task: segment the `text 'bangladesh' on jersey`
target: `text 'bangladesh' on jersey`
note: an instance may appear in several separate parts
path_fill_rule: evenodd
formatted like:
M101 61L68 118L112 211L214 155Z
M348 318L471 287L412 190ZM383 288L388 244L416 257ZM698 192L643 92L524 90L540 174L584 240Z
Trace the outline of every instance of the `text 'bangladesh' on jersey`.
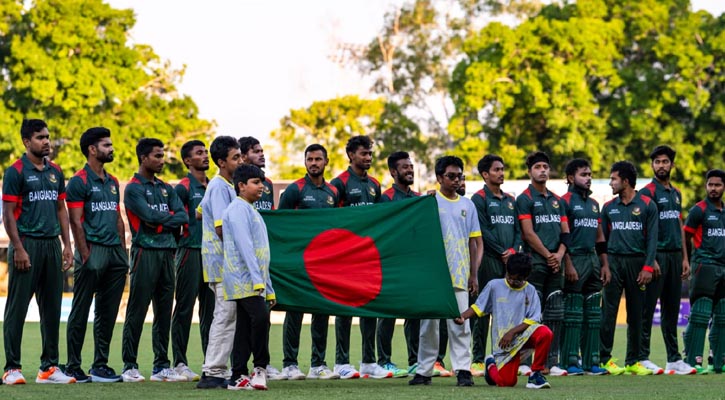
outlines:
M124 202L129 223L132 234L132 242L134 246L145 248L152 248L173 249L177 247L173 232L188 222L188 217L181 202L172 187L155 177L151 182L136 172L126 187L124 193Z
M682 238L680 221L681 217L682 204L682 197L680 191L673 186L667 188L660 183L655 179L647 185L640 191L654 201L658 211L659 222L658 227L658 250L676 251L682 249Z
M280 198L279 209L308 209L333 208L337 206L339 202L338 191L333 185L324 181L321 186L315 185L307 174L305 177L298 180L287 186Z
M502 197L497 197L486 184L484 188L475 193L471 198L477 210L480 227L482 231L485 254L500 256L506 251L511 250L517 252L521 250L522 243L519 223L516 217L515 200L513 196L507 193L502 193Z
M645 257L645 266L652 267L656 258L658 220L657 209L653 201L648 197L637 192L630 203L624 204L619 196L611 200L604 205L601 216L602 220L602 225L608 246L608 254L621 255L636 255Z
M188 215L189 223L183 226L181 237L178 244L178 248L193 248L197 249L201 248L202 228L202 222L196 219L196 210L204 196L206 189L205 183L200 182L190 173L180 181L174 188Z
M377 203L381 196L381 187L378 181L374 178L366 174L364 177L359 177L353 171L351 166L345 171L332 180L331 184L337 188L339 196L340 207L369 205Z
M39 171L25 154L14 163L4 173L2 201L16 203L15 218L19 235L40 238L50 238L60 236L60 226L57 213L58 201L64 201L66 197L64 176L62 170L57 164L45 159L43 168Z
M264 187L263 192L261 198L253 203L254 207L259 210L275 210L274 200L274 196L273 183L270 179L265 177L265 181L263 183Z
M119 246L124 239L120 238L117 226L120 209L120 187L117 179L106 172L106 179L101 178L87 164L68 181L66 202L68 208L83 208L83 214L82 221L86 242L108 246Z
M695 248L692 257L692 264L701 263L715 264L725 267L725 214L723 209L717 209L710 199L706 198L691 208L684 226L685 231L693 235L693 240Z
M591 192L582 190L571 184L568 193L561 197L565 205L568 223L571 236L571 245L568 251L571 254L583 254L594 253L597 235L598 227L601 221L599 205L597 201L590 197Z
M546 249L552 252L557 252L560 244L561 222L567 222L565 207L560 198L547 189L545 194L538 191L530 183L529 187L516 198L516 209L519 221L527 219L532 221L534 231L539 238ZM525 243L525 251L530 252L534 251Z

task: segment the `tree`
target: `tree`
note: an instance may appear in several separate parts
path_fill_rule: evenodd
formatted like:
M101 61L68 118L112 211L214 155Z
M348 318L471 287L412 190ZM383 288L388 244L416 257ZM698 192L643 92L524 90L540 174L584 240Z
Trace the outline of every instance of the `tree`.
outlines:
M108 169L123 179L130 177L137 168L134 145L140 137L157 137L166 143L170 161L164 172L165 177L178 177L184 172L177 154L183 142L190 139L207 139L211 136L213 124L198 117L198 110L192 99L177 93L175 86L183 75L183 71L173 71L147 45L128 45L128 32L136 22L132 10L117 10L99 0L37 0L29 9L7 16L9 29L0 32L2 68L7 78L1 90L4 106L0 111L11 115L14 128L0 131L3 143L13 143L13 147L0 146L0 153L9 152L2 160L3 168L23 153L23 147L19 143L19 121L24 117L44 118L49 125L53 141L54 159L69 173L82 167L85 161L79 156L78 141L82 132L89 127L101 125L111 129L117 159ZM17 8L22 2L1 0Z
M347 96L324 101L317 101L306 108L293 110L280 121L280 127L271 133L271 138L277 141L281 148L272 157L273 164L281 172L277 175L283 179L297 179L305 174L303 158L304 149L310 144L319 143L327 149L329 161L328 176L334 176L348 168L349 162L344 149L349 138L358 135L368 135L374 140L373 163L370 174L377 177L387 176L386 156L395 151L409 151L422 157L426 150L417 125L403 114L399 107L380 99L370 100L362 99L357 96Z

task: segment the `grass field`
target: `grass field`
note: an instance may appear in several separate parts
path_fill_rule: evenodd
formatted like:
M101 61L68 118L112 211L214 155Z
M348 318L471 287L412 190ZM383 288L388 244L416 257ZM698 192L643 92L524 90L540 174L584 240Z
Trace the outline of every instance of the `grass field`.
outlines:
M525 389L525 379L520 379L516 388L498 388L487 386L483 378L475 378L476 385L471 388L456 388L454 378L434 378L431 387L409 387L406 379L334 381L269 382L270 391L236 392L225 390L200 391L195 389L195 383L148 383L153 357L151 349L151 325L145 325L139 353L140 370L148 382L137 384L38 385L34 383L40 356L40 342L39 323L26 323L23 344L24 375L28 381L28 385L0 386L0 399L190 399L203 398L226 399L240 398L319 399L336 398L340 400L355 399L447 399L451 398L474 399L623 399L716 399L725 397L725 375L637 377L633 376L571 377L550 377L553 389L536 391ZM199 373L202 361L197 325L193 325L189 355L190 366ZM272 325L270 348L273 364L281 369L281 325ZM122 325L118 324L112 345L111 364L120 374L122 364L120 354ZM395 331L394 360L399 366L405 365L405 344L401 325ZM303 330L300 359L300 368L306 373L309 367L309 325L304 325ZM654 328L653 361L663 367L665 363L664 348L659 330ZM615 355L622 359L625 351L625 328L619 328L615 340ZM355 326L352 331L351 360L360 360L360 337ZM92 359L92 328L90 324L83 354L85 370ZM331 325L328 348L328 364L334 364L334 329ZM65 363L65 324L61 324L61 362Z

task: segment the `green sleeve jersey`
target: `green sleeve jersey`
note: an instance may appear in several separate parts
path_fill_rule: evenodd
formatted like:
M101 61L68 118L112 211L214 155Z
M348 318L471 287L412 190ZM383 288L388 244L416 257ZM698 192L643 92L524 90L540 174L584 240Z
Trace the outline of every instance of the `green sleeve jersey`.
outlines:
M513 252L519 251L522 244L519 225L516 215L515 203L516 201L510 194L504 193L502 197L497 197L486 185L484 188L475 193L472 197L472 201L476 207L478 215L479 223L482 233L485 253L490 255L494 254L500 256L506 251L513 250Z
M381 195L381 187L378 181L374 178L367 175L360 177L355 174L350 166L347 170L331 181L331 184L337 188L339 195L339 207L370 205L379 202Z
M273 183L269 178L265 178L264 185L264 190L261 198L253 203L254 207L259 210L275 210L274 200L274 196Z
M205 183L200 182L190 173L180 181L174 188L180 201L183 204L189 220L188 224L183 225L178 247L200 249L202 236L202 222L196 219L196 210L204 196L206 189Z
M681 207L682 197L680 191L673 186L667 188L660 183L654 180L648 184L640 191L645 195L651 198L654 202L658 210L659 223L658 224L658 250L676 251L682 249L682 239L680 222L682 205Z
M172 249L178 247L172 232L188 222L188 217L180 200L171 186L154 177L153 181L149 181L137 173L126 186L124 194L124 202L131 231L133 245L143 248L151 248Z
M590 192L588 192L583 195L582 191L577 189L572 185L567 193L561 198L564 203L567 215L567 219L571 236L571 245L567 252L573 255L594 253L598 227L601 222L599 204L589 196Z
M3 191L2 198L4 202L16 203L15 218L19 235L40 238L46 238L57 237L61 233L58 216L58 202L66 199L65 179L62 170L58 165L46 159L42 170L38 170L26 156L24 155L5 171L3 182Z
M657 245L657 232L658 224L657 209L653 201L648 197L637 192L630 203L624 204L619 197L611 200L604 205L601 216L604 232L608 246L607 250L609 254L622 255L630 255L645 256L645 267L652 267L655 261Z
M330 208L338 207L339 199L337 188L329 183L325 182L320 186L315 185L307 175L303 178L299 179L288 186L282 194L280 198L279 209L307 209Z
M531 184L529 187L516 198L516 210L519 221L530 219L533 225L534 231L541 241L544 246L551 252L557 251L560 244L561 222L567 222L565 210L560 198L547 189L545 194L538 191ZM527 252L533 251L526 243L524 247Z
M381 194L380 201L382 203L394 201L397 201L420 196L420 193L413 191L409 187L407 191L403 191L398 185L394 184L388 189Z
M725 267L725 210L721 201L720 210L709 198L699 202L691 208L684 226L685 231L693 235L694 249L691 262L695 264L701 263L714 264Z
M117 225L120 208L120 196L118 180L106 172L106 179L100 178L87 164L68 181L66 204L69 209L76 208L83 208L83 226L86 242L108 246L115 246L120 245L122 240L119 236Z

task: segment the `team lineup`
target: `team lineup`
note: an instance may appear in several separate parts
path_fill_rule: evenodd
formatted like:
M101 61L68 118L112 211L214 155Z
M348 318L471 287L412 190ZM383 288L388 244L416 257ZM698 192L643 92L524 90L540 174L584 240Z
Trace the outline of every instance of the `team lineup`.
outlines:
M50 134L44 120L24 120L20 131L26 153L5 171L2 190L3 219L10 241L8 252L9 286L3 326L5 361L2 384L25 384L20 353L25 318L32 296L37 297L43 346L36 383L144 382L137 360L145 316L153 304L152 349L154 354L151 381L172 382L198 381L198 389L268 390L268 381L313 379L410 378L409 385L430 385L434 376L455 376L457 386L474 386L473 377L482 377L491 386L515 386L519 375L527 379L526 388L551 388L546 376L700 374L725 372L725 216L723 209L725 171L716 168L706 172L706 197L696 203L682 219L682 194L669 182L677 152L669 146L657 146L650 154L653 180L637 191L637 169L626 160L612 164L609 177L614 199L600 206L591 196L592 169L587 159L572 159L564 168L569 191L561 197L547 189L551 167L548 155L537 150L525 158L531 185L516 197L502 191L506 163L493 153L482 157L476 168L486 184L470 198L465 197L465 167L460 157L442 156L434 162L438 190L423 194L413 191L415 167L408 153L396 150L386 158L393 185L383 192L379 181L366 173L371 168L373 141L364 135L351 137L344 148L351 165L329 182L324 179L329 150L315 143L304 149L305 175L285 188L276 207L272 182L264 175L265 157L259 141L252 137L217 136L208 147L198 139L185 143L179 153L189 173L174 187L156 177L164 169L164 142L151 138L139 139L135 150L140 167L125 187L123 201L132 240L127 252L119 181L103 168L114 159L110 130L101 127L89 128L80 138L80 150L88 163L67 181L62 168L50 160ZM353 317L335 316L335 359L331 369L326 360L330 315L311 314L311 368L305 375L298 362L303 313L287 311L284 318L281 369L275 368L269 354L270 312L277 303L270 271L270 246L265 222L258 210L358 207L422 196L435 196L448 269L460 317L453 319L406 319L404 325L408 366L400 369L392 360L395 318L359 318L363 357L358 367L349 360ZM62 365L58 346L64 272L73 267L74 282L72 306L67 325L67 361ZM110 345L126 281L131 276L122 340L122 373L109 366ZM196 301L204 362L199 376L189 365L187 351ZM627 345L623 363L612 356L617 316L622 293L626 299ZM667 354L664 369L650 360L653 318L658 300L661 308L661 331ZM690 315L680 352L677 329L683 280L689 280ZM91 304L95 302L93 359L86 374L81 358ZM206 176L211 160L220 170L215 177ZM710 355L703 354L708 330ZM449 348L450 370L442 362Z

